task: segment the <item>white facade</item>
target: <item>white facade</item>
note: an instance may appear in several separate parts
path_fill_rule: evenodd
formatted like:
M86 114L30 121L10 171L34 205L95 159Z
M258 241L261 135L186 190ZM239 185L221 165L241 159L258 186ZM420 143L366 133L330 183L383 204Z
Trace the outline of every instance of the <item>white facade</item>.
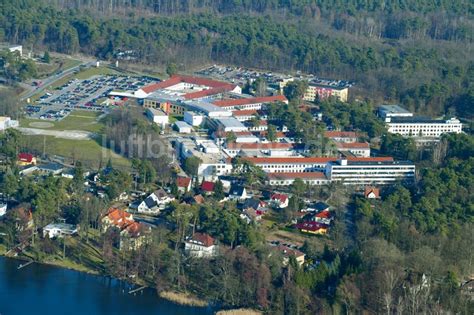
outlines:
M52 223L43 228L43 237L44 237L48 236L49 238L62 237L66 235L70 235L77 234L78 230L76 226L71 224L59 223Z
M332 181L343 181L343 184L351 185L390 184L399 181L404 181L413 182L415 179L415 165L410 162L382 161L376 162L356 162L344 160L338 160L340 161L328 163L325 173L328 179Z
M442 134L447 133L462 133L462 123L458 119L454 118L449 119L444 121L442 120L428 120L406 119L400 119L386 118L386 122L390 133L399 134L405 137L426 137L439 138Z
M0 203L0 217L5 215L7 210L7 204L3 203Z
M3 131L9 128L14 128L19 126L19 122L17 120L13 120L9 117L5 116L0 116L0 131Z
M206 246L198 242L191 239L185 242L185 252L189 255L195 257L201 258L212 257L216 255L217 253L217 245Z
M309 158L295 157L293 158L247 158L247 160L262 168L263 171L267 173L289 173L310 172L321 171L325 169L326 165L329 161L336 160L335 158Z
M178 130L179 133L191 133L192 131L192 127L188 124L185 122L181 121L177 121L176 123L175 121L175 126Z
M190 111L186 111L184 114L184 121L190 125L193 126L200 126L203 122L204 120L204 116L200 114Z
M279 176L279 174L270 174L267 180L267 184L271 186L288 186L292 185L294 181L299 177L305 184L314 186L323 185L329 184L330 182L327 178L323 176L319 177L320 176L311 176L312 173L301 173L309 175L307 177L303 176Z
M148 118L153 122L163 127L169 123L169 118L167 114L161 110L160 109L148 108L147 109L146 113Z

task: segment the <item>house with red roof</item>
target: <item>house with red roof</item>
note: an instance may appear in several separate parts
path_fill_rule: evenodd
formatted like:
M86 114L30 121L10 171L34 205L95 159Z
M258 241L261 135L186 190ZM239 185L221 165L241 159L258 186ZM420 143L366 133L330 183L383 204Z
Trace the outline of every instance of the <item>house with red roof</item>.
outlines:
M32 165L36 165L37 163L36 157L29 153L19 153L17 157L17 165L22 166Z
M120 209L116 208L109 208L108 212L103 217L101 221L102 229L103 233L104 232L109 228L113 226L116 227L121 230L123 229L130 224L134 222L133 216L132 214Z
M305 254L299 250L295 248L289 246L283 245L279 245L275 248L283 255L283 264L284 266L288 265L290 258L290 257L294 257L299 266L303 265L305 261Z
M358 137L356 133L357 132L349 131L325 131L324 136L331 139L336 142L347 143L357 142Z
M176 184L179 192L181 193L185 193L191 190L191 182L192 184L191 178L187 177L181 177L181 176L176 178Z
M357 157L370 157L371 150L370 149L369 143L365 142L336 142L336 147L339 153L345 155L349 154Z
M212 238L209 234L196 232L191 236L186 239L185 244L185 252L190 256L202 258L207 258L215 256L217 253L218 247L214 238Z
M119 244L120 249L136 250L137 249L148 242L150 239L151 227L143 223L137 222L136 221L127 225L120 233L120 246Z
M214 191L215 183L214 183L210 181L203 181L200 188L204 193L208 195L213 193Z
M270 204L274 207L282 209L288 207L289 199L288 195L279 193L276 193L272 195L270 199Z
M379 199L380 197L380 192L379 188L374 187L370 186L366 186L364 192L364 197L367 199Z
M300 230L300 231L304 233L315 234L324 235L322 234L327 234L329 227L329 226L318 222L310 221L307 221L296 224L296 228Z

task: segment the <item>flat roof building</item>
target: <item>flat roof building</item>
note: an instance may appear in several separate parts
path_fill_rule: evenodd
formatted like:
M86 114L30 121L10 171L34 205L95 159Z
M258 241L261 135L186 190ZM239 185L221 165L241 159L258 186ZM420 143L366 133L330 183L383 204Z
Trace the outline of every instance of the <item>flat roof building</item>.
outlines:
M412 117L413 113L398 105L380 105L378 109L378 113L380 117L384 119L388 117Z
M327 178L332 181L341 181L346 185L361 185L384 184L392 184L398 181L412 183L415 179L415 165L409 161L395 161L391 158L374 160L372 157L371 159L341 159L336 161L332 161L327 164L325 171Z
M423 117L388 117L384 119L388 128L388 132L401 135L405 137L434 138L439 138L442 134L449 133L462 133L462 124L458 119L454 118L443 120L432 119Z

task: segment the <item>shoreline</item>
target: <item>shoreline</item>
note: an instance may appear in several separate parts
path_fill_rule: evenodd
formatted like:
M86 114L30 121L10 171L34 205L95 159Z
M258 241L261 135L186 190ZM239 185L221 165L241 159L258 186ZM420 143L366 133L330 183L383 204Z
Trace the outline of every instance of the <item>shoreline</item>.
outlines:
M158 297L175 304L183 306L196 307L201 307L203 308L207 307L211 304L204 300L189 294L184 293L176 291L166 291L156 293ZM0 256L9 259L13 259L20 262L25 262L32 261L37 264L56 267L69 270L96 276L108 277L112 277L108 274L104 274L94 270L75 268L70 266L52 261L39 261L28 259L28 256L6 256L6 251L1 253L0 252ZM126 282L135 285L140 286L144 286L148 288L156 290L156 288L128 279L122 279L113 277L118 280Z

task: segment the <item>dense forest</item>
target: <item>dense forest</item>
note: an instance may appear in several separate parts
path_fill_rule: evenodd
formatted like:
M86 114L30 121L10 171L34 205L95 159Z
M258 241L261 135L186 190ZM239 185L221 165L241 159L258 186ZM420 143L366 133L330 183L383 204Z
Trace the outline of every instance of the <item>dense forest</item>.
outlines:
M300 71L355 81L356 86L352 94L354 98L372 98L401 102L411 110L434 115L453 113L468 117L472 117L472 81L474 66L471 50L472 38L472 1L440 1L435 7L432 1L397 1L381 6L378 2L344 1L106 1L49 1L50 7L43 1L21 0L14 3L2 3L0 21L2 29L0 40L24 44L28 47L43 48L70 54L80 52L95 55L100 58L111 59L118 50L131 49L139 52L141 62L160 66L172 62L181 64L186 68L210 62L219 62L275 70ZM365 28L357 23L374 23L373 30L357 31ZM307 9L320 13L308 14Z

